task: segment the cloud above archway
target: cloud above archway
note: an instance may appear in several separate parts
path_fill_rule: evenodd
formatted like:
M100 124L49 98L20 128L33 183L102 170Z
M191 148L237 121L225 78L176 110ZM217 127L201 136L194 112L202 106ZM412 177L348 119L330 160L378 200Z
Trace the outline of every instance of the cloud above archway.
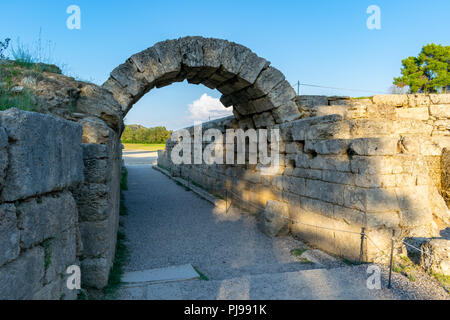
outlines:
M232 108L225 108L222 104L219 99L210 96L204 93L200 98L192 102L189 106L189 112L190 114L189 119L192 121L198 121L202 122L228 116L232 115Z

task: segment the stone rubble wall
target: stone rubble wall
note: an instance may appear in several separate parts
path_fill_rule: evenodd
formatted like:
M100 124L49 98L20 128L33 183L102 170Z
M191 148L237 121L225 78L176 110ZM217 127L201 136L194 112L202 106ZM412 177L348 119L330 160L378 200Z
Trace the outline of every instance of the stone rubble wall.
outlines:
M67 277L66 270L68 266L79 265L79 260L82 250L77 206L72 190L78 188L84 179L81 141L82 135L82 126L76 123L59 119L53 116L11 109L0 113L0 300L7 299L76 299L77 291L68 289L66 285Z
M444 200L448 186L448 157L443 157L450 143L450 95L386 95L363 99L352 99L344 97L298 96L295 100L305 118L267 127L280 128L282 140L281 146L282 168L278 173L271 176L261 175L259 165L174 165L169 157L174 143L168 140L165 151L159 153L158 164L170 170L172 174L186 178L210 191L223 197L233 198L234 203L255 214L260 214L270 199L288 204L291 222L288 228L292 234L326 251L352 259L358 259L360 251L360 235L330 230L335 229L359 233L364 226L372 241L365 243L365 259L369 261L385 260L393 230L402 238L415 239L439 237L439 231L448 226L449 212ZM265 127L254 123L254 117L237 119L230 117L206 123L202 129L217 128L223 132L227 129Z

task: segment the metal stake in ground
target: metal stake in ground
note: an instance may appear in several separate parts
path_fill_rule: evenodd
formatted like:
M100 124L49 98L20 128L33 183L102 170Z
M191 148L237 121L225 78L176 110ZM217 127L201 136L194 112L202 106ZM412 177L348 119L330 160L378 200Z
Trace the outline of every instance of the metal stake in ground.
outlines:
M364 240L365 236L365 229L363 226L361 232L361 237L360 252L359 263L362 263L363 257Z
M391 246L390 264L389 275L388 287L390 290L391 286L392 269L393 267L393 256L394 250L395 238L395 231L394 229L392 233Z

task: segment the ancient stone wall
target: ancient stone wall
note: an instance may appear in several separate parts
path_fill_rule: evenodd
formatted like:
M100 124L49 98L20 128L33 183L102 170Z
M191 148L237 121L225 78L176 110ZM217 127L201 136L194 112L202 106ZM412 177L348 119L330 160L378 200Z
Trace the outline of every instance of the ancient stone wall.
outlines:
M66 270L68 266L79 265L79 259L82 249L82 244L79 229L77 205L71 190L77 189L84 179L81 142L82 127L78 124L47 115L11 109L0 113L0 299L76 299L77 290L68 290L66 284L67 277Z
M279 172L271 176L261 174L260 167L253 165L174 165L169 157L175 142L168 141L166 151L160 152L158 163L176 175L189 179L214 193L233 198L233 203L259 215L270 199L289 204L290 228L291 233L327 251L356 260L360 253L360 238L358 234L363 226L372 241L365 244L365 259L372 261L382 259L389 248L392 231L404 238L427 238L439 235L439 231L448 223L449 212L442 197L441 175L446 176L441 167L442 150L449 145L450 131L450 95L387 95L364 99L352 99L344 97L298 96L295 100L305 118L267 127L280 128L282 140L281 145L282 166ZM237 119L229 117L204 124L203 129L218 128L224 133L226 129L255 128L254 117Z

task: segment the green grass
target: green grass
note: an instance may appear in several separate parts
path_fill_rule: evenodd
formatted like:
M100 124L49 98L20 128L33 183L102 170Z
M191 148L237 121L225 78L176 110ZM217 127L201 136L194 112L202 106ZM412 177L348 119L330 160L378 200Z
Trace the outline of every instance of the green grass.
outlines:
M128 190L128 182L127 184L128 176L128 171L126 167L125 166L122 168L120 184L120 189L124 191Z
M201 272L200 272L198 268L194 266L195 267L193 267L195 271L199 274L200 279L204 281L208 281L209 279L208 277Z
M124 147L124 150L136 150L149 151L153 151L164 150L165 148L165 144L139 144L123 143Z
M117 290L121 284L121 279L125 270L123 268L129 258L129 250L125 243L127 238L123 232L119 231L117 236L116 251L112 268L111 268L107 286L103 290L105 300L106 299L111 299L115 298Z
M13 92L11 88L0 87L0 112L8 109L15 108L26 111L37 111L37 109L31 91L25 88L20 92Z
M450 276L445 275L437 273L432 273L432 275L445 289L446 287L447 293L450 289Z
M297 249L293 249L290 251L291 255L296 257L301 261L299 262L306 263L314 263L312 262L306 258L302 257L302 254L308 250L307 248L295 248Z

